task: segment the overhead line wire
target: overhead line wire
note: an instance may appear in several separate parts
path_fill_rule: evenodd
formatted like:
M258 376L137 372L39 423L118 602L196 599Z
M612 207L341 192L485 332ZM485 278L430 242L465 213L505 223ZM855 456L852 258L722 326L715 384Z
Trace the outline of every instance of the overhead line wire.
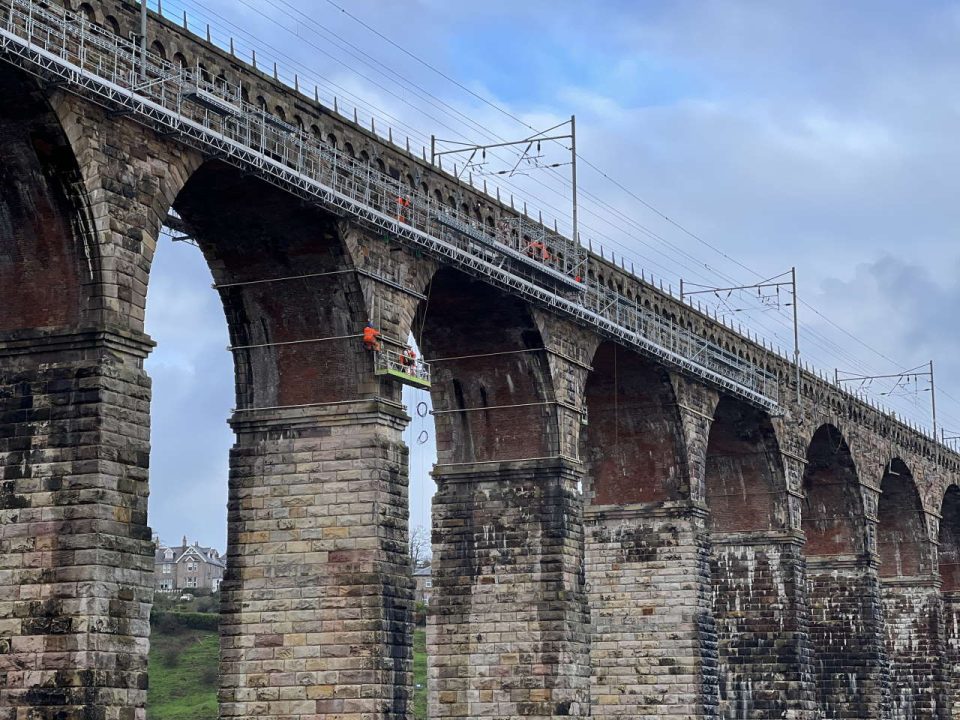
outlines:
M578 153L577 158L609 182L613 184L656 215L680 231L717 253L726 260L758 277L758 272L724 252L661 211L594 164L589 160ZM331 0L327 0L328 3L337 8L364 27L402 52L446 79L478 99L529 129L535 130L534 127L517 116L473 91L399 45L360 19ZM642 232L649 234L690 259L698 268L702 267L710 272L733 279L717 268L683 250L662 236L650 230L629 216L623 213L602 199L586 190L585 194L599 204L606 207L616 214L623 218L629 223L640 228ZM818 337L822 340L811 343L832 356L836 355L853 361L856 366L867 368L870 366L863 365L863 361L848 354L845 348L810 327L805 327L801 329L809 339ZM900 366L885 354L874 348L826 316L809 303L800 299L801 304L823 320L868 350L895 366ZM678 262L662 250L640 240L627 231L621 226L612 223L606 218L590 208L589 213L605 222L610 227L625 233L635 241L645 245L662 255L670 262ZM437 100L444 106L448 108L455 114L465 117L463 113L455 109L448 103L438 98L428 91L415 84L407 82L406 84L411 85ZM399 98L417 112L438 122L451 131L456 132L456 130L445 123L430 115L403 98ZM585 226L586 229L592 230L632 254L637 251L633 248L627 248L613 238L589 226ZM361 73L356 73L362 78L387 92L395 97L399 97L394 93ZM335 58L307 40L307 44L339 63L346 66L343 62ZM648 262L652 263L664 270L671 271L649 258L643 258ZM532 198L547 206L545 209L557 210L539 198ZM381 65L386 67L367 53L358 49L362 54ZM397 118L390 116L401 127L409 127ZM410 128L414 137L422 137L418 131ZM774 338L784 340L780 336L778 331L773 331ZM290 29L275 21L273 22L290 33ZM678 265L685 270L690 270L682 261ZM254 41L266 46L270 49L275 50L261 41L254 39ZM943 392L944 396L948 397L957 402L949 393ZM552 188L541 182L541 186L548 190ZM488 137L492 136L481 128L481 132ZM268 0L268 4L279 10L276 5ZM473 125L478 125L468 117L468 122ZM221 16L217 16L229 24L234 25ZM761 324L769 331L770 327L763 323L756 322ZM376 110L382 113L382 109L371 106ZM251 7L247 2L241 1L245 6ZM518 187L512 183L507 183L512 187ZM334 87L343 87L334 83ZM429 103L439 109L435 103ZM287 16L291 16L290 12L286 12ZM551 190L559 195L559 191ZM528 196L531 194L523 190ZM354 95L344 90L349 95ZM321 27L318 23L312 23ZM495 133L492 137L498 137ZM283 3L289 7L288 3Z

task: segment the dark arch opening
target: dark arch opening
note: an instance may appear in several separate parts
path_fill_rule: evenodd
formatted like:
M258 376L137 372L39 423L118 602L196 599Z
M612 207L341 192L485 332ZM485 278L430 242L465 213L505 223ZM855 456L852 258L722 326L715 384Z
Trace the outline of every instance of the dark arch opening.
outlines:
M924 556L926 529L921 500L909 468L899 459L894 459L887 465L881 484L881 492L878 510L878 525L877 546L880 562L879 574L881 578L909 577L920 575L929 569Z
M362 293L353 273L337 272L350 265L333 217L274 187L219 162L209 161L194 172L172 204L197 245L216 284L232 351L236 422L259 416L244 410L284 413L281 408L311 408L353 400L378 393L371 360L357 337L366 317ZM224 579L220 633L231 643L252 631L233 612L251 597L250 568L259 561L251 547L258 541L246 536L245 527L276 512L290 518L305 518L299 502L283 503L286 509L263 509L249 498L252 484L274 487L276 495L285 494L284 478L250 470L253 459L268 464L276 451L273 438L256 441L238 431L231 453L228 486L226 466L218 473L192 479L195 486L228 488L229 515L226 575ZM295 588L298 582L292 565L271 568L271 586ZM237 686L244 669L221 656L221 688ZM183 461L176 451L155 445L167 458L156 457L155 470ZM287 477L287 482L300 483L326 470L299 467ZM290 445L325 437L323 429L290 433ZM160 484L150 502L161 508L166 498ZM382 391L391 401L399 400L399 389L392 386ZM167 543L181 535L160 529ZM401 628L392 635L402 645L405 629ZM162 392L163 375L158 373L158 390ZM196 472L193 468L181 468L181 474ZM318 513L327 510L323 505L314 505ZM335 563L327 571L336 576ZM397 555L405 549L398 541ZM310 520L297 521L304 528ZM397 498L398 508L406 498ZM402 620L403 606L396 615Z
M437 416L438 457L442 463L544 457L557 455L557 431L554 406L549 403L551 382L544 353L535 351L543 347L543 341L523 301L452 269L445 268L438 271L431 282L428 302L422 302L413 325L422 332L418 342L427 359L458 358L435 363L432 395L435 407L444 413ZM451 413L446 410L466 410Z
M223 287L221 295L229 326L232 346L265 345L235 352L238 407L259 407L345 400L358 396L361 379L369 374L357 345L346 340L314 346L309 343L281 344L315 337L320 327L325 336L348 338L358 333L365 319L362 294L354 279L342 274L312 277L301 280ZM293 200L292 196L216 162L209 162L194 173L174 202L175 209L194 233L218 283L234 283L331 272L347 265L332 216Z
M593 367L585 386L588 424L581 431L582 458L587 466L587 495L593 505L624 504L676 500L689 496L679 418L675 395L666 370L611 342L604 342L598 347L592 362Z
M120 36L121 31L119 21L115 17L111 15L107 15L104 19L104 26L113 33Z
M946 593L957 593L960 589L960 488L956 485L951 485L945 494L942 502L939 532L939 572L941 580L941 592Z
M0 68L0 93L6 100L0 104L0 139L4 168L0 178L0 331L33 328L67 327L78 324L88 306L97 278L89 276L89 269L97 265L95 234L89 212L89 202L76 158L57 117L31 79L10 68Z
M706 498L710 511L711 530L720 533L784 529L786 517L779 507L785 488L777 440L768 416L761 410L736 399L724 396L718 402L709 436L706 459Z
M806 536L805 555L817 556L859 555L865 551L864 540L863 512L856 469L846 440L834 425L823 425L814 434L807 451L807 463L803 477L804 505L802 512L802 528Z

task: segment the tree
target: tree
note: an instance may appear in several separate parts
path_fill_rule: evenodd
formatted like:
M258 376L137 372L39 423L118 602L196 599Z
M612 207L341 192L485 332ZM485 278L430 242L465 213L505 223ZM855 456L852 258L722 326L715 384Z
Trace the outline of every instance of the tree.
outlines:
M409 542L409 549L411 566L414 570L428 561L431 556L431 542L429 530L421 525L410 529Z

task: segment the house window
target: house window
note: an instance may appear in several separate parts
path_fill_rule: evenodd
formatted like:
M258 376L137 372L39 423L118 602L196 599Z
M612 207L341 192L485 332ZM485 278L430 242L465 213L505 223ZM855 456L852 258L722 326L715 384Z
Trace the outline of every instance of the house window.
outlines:
M172 565L168 564L164 564L162 567L162 572L165 574L170 574L172 571Z
M197 569L197 564L194 562L188 563L187 568L188 572L195 572Z
M167 549L164 554L164 559L170 561L168 560L173 560L174 556L174 552L172 550L168 549Z
M432 588L432 579L426 579L425 582L425 587L428 588Z

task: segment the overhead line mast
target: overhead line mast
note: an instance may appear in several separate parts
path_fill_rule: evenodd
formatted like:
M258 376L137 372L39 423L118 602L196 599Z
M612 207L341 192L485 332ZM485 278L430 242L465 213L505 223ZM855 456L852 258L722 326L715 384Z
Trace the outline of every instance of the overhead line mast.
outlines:
M535 164L536 168L555 168L567 164L571 165L572 205L571 211L572 238L575 244L579 243L576 134L575 114L570 119L520 140L486 144L482 145L466 143L461 141L438 139L435 135L431 135L430 163L435 166L439 158L448 155L462 155L469 152L469 156L461 169L456 175L458 179L472 164L478 152L482 153L481 158L485 160L487 150L508 147L525 146L511 170L501 170L489 174L514 176L523 160L539 160L540 155L527 157L535 142L539 153L541 142L569 140L571 157L569 163L555 163L545 165ZM571 128L569 133L550 136L546 134L567 125ZM438 143L445 145L459 145L454 149L437 150Z

